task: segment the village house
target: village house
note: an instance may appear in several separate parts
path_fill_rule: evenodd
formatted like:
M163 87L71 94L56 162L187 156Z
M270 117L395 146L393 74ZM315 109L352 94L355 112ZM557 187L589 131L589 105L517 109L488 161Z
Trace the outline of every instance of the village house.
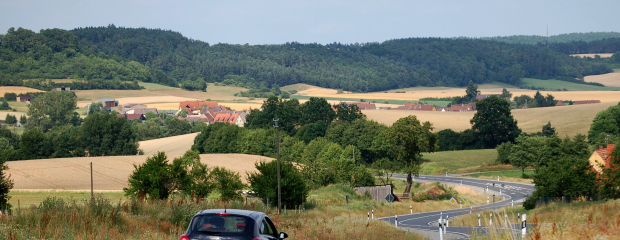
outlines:
M203 106L210 107L214 107L218 105L216 101L187 101L185 102L181 102L179 105L179 111L184 110L188 112L190 114L195 115L200 114L201 109Z
M366 102L348 102L345 104L352 105L356 105L361 110L376 110L376 105L374 103Z
M589 159L590 164L594 170L597 174L599 176L603 173L603 169L611 167L610 166L611 156L611 152L612 152L615 146L616 145L610 144L605 148L602 146L599 147L599 149L595 150L592 154Z
M133 108L127 111L126 113L129 114L142 114L146 115L146 113L150 112L155 114L159 114L159 111L158 113L157 108L150 108L142 107L140 108Z
M137 119L141 120L142 122L146 121L146 116L145 118L144 114L117 114L117 117L125 118L126 120L131 121Z
M124 113L125 113L130 110L136 108L146 108L147 106L142 104L128 103L126 104L124 104L119 107L119 112Z
M555 106L565 106L564 102L562 101L558 101L558 104L557 102Z

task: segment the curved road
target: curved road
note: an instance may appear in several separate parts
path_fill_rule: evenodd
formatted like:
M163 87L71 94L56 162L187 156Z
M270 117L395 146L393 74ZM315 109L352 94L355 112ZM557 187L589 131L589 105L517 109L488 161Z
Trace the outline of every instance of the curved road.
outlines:
M413 180L423 182L440 182L446 184L461 185L470 187L479 191L483 191L488 188L488 194L495 194L495 203L490 198L490 204L477 205L470 208L465 208L461 209L458 204L455 204L455 209L431 212L417 213L398 216L398 226L402 228L407 228L423 230L427 232L434 239L438 239L438 227L437 222L440 217L444 219L448 216L451 218L458 216L477 212L489 209L497 209L511 205L513 200L515 205L520 204L524 201L526 195L531 195L534 190L534 185L530 184L519 183L490 180L439 175L422 175ZM484 232L485 227L447 227L446 231L454 238L461 239L468 239L472 231L477 231ZM379 218L379 220L389 221L394 225L395 217L389 217ZM394 177L400 179L406 179L406 175L402 174L394 174ZM499 194L501 189L502 196Z

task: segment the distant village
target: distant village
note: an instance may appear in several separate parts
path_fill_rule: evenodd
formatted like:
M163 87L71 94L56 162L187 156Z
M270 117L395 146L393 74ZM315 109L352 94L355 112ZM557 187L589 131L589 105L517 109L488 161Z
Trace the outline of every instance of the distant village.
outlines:
M93 104L100 103L102 109L110 112L114 111L118 112L118 117L123 117L130 121L138 119L145 122L147 113L152 113L158 115L162 113L176 117L181 120L187 120L190 122L203 122L207 124L218 122L226 123L241 126L245 124L247 115L251 114L252 109L238 111L227 109L225 106L219 105L217 101L188 101L180 102L178 109L172 110L164 110L160 111L156 108L150 108L146 105L142 104L130 103L119 105L119 101L109 98L103 98L93 101ZM365 102L345 102L349 105L356 105L361 110L400 110L423 111L460 112L465 112L476 111L476 102L464 104L454 104L447 107L441 107L430 104L416 103L418 102L409 103L396 107L377 107L375 103ZM598 100L585 100L583 101L575 101L572 105L602 103ZM476 99L479 101L496 94L477 95ZM30 101L32 96L20 96L17 101ZM565 106L563 101L558 101L557 106ZM67 89L52 89L58 91L69 90ZM184 111L188 114L186 115L181 113ZM523 108L528 108L526 104ZM91 104L86 107L90 108Z

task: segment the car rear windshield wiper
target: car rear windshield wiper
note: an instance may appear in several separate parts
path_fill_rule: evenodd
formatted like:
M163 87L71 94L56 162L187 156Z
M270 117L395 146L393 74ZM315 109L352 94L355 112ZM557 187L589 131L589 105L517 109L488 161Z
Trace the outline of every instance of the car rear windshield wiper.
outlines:
M204 233L212 235L221 235L221 232L214 231L204 230L198 230L198 232Z

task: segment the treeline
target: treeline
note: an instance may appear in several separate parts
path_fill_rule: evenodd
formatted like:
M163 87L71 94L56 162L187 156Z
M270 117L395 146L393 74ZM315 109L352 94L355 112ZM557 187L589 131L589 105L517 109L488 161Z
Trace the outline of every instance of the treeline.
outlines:
M592 41L587 42L583 41L574 42L570 42L551 44L550 47L555 50L563 53L570 54L582 54L605 53L615 53L620 52L620 37L618 38L609 38Z
M134 61L128 61L116 56L108 55L81 47L76 36L71 32L58 29L46 29L36 33L30 30L21 28L16 29L10 28L5 35L0 35L0 85L25 85L43 90L48 90L53 87L62 87L66 86L76 89L140 89L136 81L155 82L174 84L168 76L160 71L152 69ZM68 79L87 80L78 82L58 84L51 83L43 84L39 82L28 83L28 79Z
M562 76L576 78L588 75L612 72L605 64L576 59L546 47L505 43L475 39L414 38L392 40L381 43L349 44L302 44L295 42L277 45L243 45L221 44L210 45L204 42L189 39L176 32L153 29L119 28L111 25L107 27L90 27L71 30L77 36L81 45L89 49L139 62L165 73L179 83L191 81L222 82L227 75L243 76L234 84L252 89L269 88L297 83L305 83L317 86L360 92L376 91L417 86L465 86L470 81L481 83L496 81L515 84L523 77L548 79Z
M590 42L598 40L613 38L620 38L620 33L616 32L590 32L588 33L573 33L554 35L548 37L544 36L534 35L520 35L499 37L485 37L480 39L497 41L502 42L513 44L518 44L543 45L549 43L553 44L557 43L580 42Z
M141 120L137 119L131 121L132 128L137 137L138 141L142 141L147 140L167 137L180 135L195 132L200 132L207 127L207 124L203 122L190 122L186 120L181 120L176 117L163 113L157 114L149 112L145 115L146 121L142 122Z

